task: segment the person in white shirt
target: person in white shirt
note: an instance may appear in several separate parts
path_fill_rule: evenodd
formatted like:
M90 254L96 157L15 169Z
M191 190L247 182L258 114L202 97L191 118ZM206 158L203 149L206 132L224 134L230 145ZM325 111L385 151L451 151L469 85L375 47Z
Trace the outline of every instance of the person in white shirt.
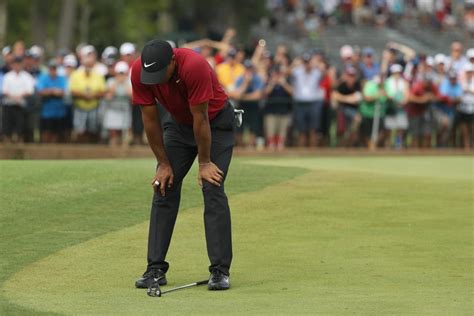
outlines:
M293 98L295 105L295 125L298 130L299 136L299 146L303 147L307 144L312 147L316 147L318 142L318 135L321 125L321 119L324 96L324 92L320 87L320 81L322 77L322 72L311 64L312 56L304 54L303 59L303 64L294 68L292 72L293 80ZM307 141L309 137L309 142Z
M466 77L465 81L462 86L463 90L463 94L461 98L461 101L457 109L456 118L457 123L462 135L463 145L464 149L468 150L471 146L472 140L472 135L474 128L474 64L465 64L464 70Z
M16 57L11 64L11 71L4 75L2 91L4 96L3 102L4 106L3 117L3 124L5 139L6 142L17 141L22 143L23 135L24 110L27 104L27 98L31 96L34 92L35 82L34 78L27 72L23 70L22 59L21 57Z

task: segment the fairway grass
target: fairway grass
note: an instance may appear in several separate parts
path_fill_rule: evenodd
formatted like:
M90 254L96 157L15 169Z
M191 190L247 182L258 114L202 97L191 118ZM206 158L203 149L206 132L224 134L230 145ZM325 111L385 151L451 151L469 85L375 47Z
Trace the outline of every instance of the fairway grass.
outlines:
M474 212L473 159L469 157L412 157L382 158L323 158L235 159L227 185L233 218L234 260L231 273L232 289L226 292L208 292L204 286L170 294L157 299L147 297L144 290L133 289L133 282L145 269L150 192L147 187L153 165L147 160L24 162L0 161L1 183L0 241L2 256L0 260L0 313L113 314L133 315L170 314L342 314L381 315L385 314L468 315L474 310L473 245ZM167 288L206 278L208 261L206 253L200 193L193 173L184 185L183 202L168 257L171 264Z

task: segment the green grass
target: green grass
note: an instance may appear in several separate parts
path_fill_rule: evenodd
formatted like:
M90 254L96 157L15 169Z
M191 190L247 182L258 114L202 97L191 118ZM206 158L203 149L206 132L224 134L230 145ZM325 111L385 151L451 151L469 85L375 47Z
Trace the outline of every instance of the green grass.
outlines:
M143 290L133 289L134 280L145 268L146 242L151 194L148 185L154 167L150 160L52 161L0 161L0 314L124 314L177 313L209 314L225 311L232 314L394 314L455 315L470 314L474 307L474 168L472 157L351 158L324 158L234 159L227 186L233 216L234 260L232 270L232 290L225 292L209 292L203 287L173 293L159 299L149 299ZM194 168L184 185L182 206L168 258L172 265L168 275L170 287L207 277L207 261L202 216L201 193L196 183Z

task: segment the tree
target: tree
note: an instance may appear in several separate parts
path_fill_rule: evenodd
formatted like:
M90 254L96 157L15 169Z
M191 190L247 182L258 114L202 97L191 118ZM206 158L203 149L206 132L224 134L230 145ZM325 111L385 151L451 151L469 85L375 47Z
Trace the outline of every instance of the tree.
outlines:
M59 27L57 39L57 48L62 49L67 49L71 48L71 42L73 38L74 32L74 27L76 19L76 12L77 4L76 0L63 0L62 2L61 13L59 19Z

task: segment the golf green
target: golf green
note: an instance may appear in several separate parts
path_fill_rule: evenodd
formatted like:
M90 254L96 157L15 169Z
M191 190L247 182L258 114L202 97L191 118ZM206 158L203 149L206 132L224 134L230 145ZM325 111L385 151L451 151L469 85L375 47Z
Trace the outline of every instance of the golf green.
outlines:
M134 280L145 270L150 193L149 183L154 168L152 160L30 161L0 161L0 314L122 314L126 315L175 314L358 314L365 315L398 314L449 315L470 314L474 308L474 160L470 157L342 157L335 158L237 158L232 165L227 185L233 221L234 257L231 279L232 290L224 292L208 292L205 287L188 289L155 299L147 297L144 290L134 289ZM168 258L171 265L168 275L169 285L163 289L203 279L208 276L202 213L202 199L194 167L183 188L183 200Z

